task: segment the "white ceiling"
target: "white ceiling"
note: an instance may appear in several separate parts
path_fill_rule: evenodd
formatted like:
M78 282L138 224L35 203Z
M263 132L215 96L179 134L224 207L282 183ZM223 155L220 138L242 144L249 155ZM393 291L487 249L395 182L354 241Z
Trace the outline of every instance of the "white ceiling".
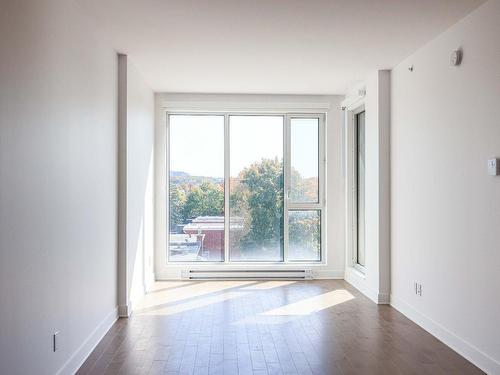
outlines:
M349 87L363 80L371 70L392 67L481 4L482 0L217 0L79 0L82 9L90 15L101 35L119 51L128 55L155 92L236 93L331 94L344 94Z

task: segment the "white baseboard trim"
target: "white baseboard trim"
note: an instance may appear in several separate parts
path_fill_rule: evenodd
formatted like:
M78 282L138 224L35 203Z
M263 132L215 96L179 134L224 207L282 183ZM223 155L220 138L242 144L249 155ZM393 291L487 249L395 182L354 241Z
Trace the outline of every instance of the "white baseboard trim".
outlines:
M388 293L378 293L378 304L390 304L390 294Z
M408 303L391 295L390 298L392 306L415 323L437 338L451 348L485 372L489 374L500 374L500 362L491 357L477 348L473 345L458 336L440 324L421 313Z
M131 303L128 304L130 305L119 305L118 308L118 316L120 317L127 318L131 316L132 312Z
M358 276L351 271L346 271L345 274L345 281L347 282L357 289L362 293L373 301L373 302L378 303L378 293L375 291L369 288L366 284L366 282L362 277Z
M359 271L355 269L351 268L352 269L346 269L345 276L345 280L374 302L378 304L390 304L390 294L381 292L373 289L367 283L365 275Z
M313 278L316 279L344 279L344 270L313 270Z
M118 309L114 308L98 325L94 330L87 338L56 373L58 375L75 374L85 361L118 318Z
M158 272L155 273L155 276L156 280L165 280L163 281L170 280L180 280L182 279L181 274L181 270L179 269L174 269L170 270L166 270Z

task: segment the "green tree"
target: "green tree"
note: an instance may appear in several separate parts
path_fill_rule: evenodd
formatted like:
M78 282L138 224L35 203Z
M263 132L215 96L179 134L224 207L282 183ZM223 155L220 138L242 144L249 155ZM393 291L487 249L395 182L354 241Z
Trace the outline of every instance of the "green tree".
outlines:
M186 202L186 194L184 190L179 186L171 186L170 191L170 229L174 231L178 224L182 224L184 221L183 209Z
M224 198L224 192L222 186L209 182L205 182L200 185L193 187L188 194L182 210L184 220L194 218L198 216L214 216L223 214Z
M314 211L295 211L294 214L289 216L290 220L289 229L290 247L297 251L303 252L303 256L315 258L319 256L321 236L320 231L320 222L319 215Z
M245 192L240 194L240 199L244 198L246 207L250 220L248 231L242 238L241 243L244 248L249 248L275 246L277 239L282 244L283 228L282 220L283 212L283 166L281 161L276 158L274 159L263 159L259 162L253 164L249 167L244 169L240 174L241 185Z
M317 201L318 197L318 177L312 177L306 178L302 177L299 171L292 167L291 170L291 188L290 197L293 201L304 202L310 202Z

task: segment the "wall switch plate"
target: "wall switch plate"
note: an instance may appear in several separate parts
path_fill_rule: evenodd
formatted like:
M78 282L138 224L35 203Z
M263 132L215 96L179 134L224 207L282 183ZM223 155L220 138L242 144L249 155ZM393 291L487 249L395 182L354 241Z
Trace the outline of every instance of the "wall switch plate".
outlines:
M500 175L500 159L496 158L488 160L488 174L492 176L496 176Z
M59 348L59 331L55 331L53 335L53 352L56 352Z

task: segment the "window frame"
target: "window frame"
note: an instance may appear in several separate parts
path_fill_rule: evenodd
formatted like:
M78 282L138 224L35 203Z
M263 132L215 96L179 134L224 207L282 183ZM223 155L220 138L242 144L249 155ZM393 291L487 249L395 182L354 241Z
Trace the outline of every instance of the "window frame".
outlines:
M224 181L228 188L227 195L225 191L225 200L227 196L227 203L224 207L226 213L227 210L227 218L225 214L225 223L230 223L230 187L230 145L230 116L253 116L257 117L259 116L282 117L283 119L282 145L284 166L283 169L283 191L284 195L283 218L283 222L285 219L285 192L286 176L285 171L286 137L285 137L287 122L285 114L277 113L227 113L227 134L225 134L225 148L227 151L225 158L227 165L227 171L225 171ZM225 255L226 263L235 264L258 264L262 263L275 264L283 264L287 258L285 241L286 235L285 223L283 229L283 260L266 261L260 260L231 260L231 252L228 245ZM225 225L225 240L229 245L230 241L230 229Z
M320 259L307 261L310 263L319 263L323 262L325 245L324 241L325 225L324 214L326 205L325 188L325 175L326 165L325 142L325 118L324 114L301 114L293 113L287 115L285 130L285 141L284 145L285 155L284 161L285 169L285 182L284 187L285 191L284 210L284 243L284 257L290 263L303 263L303 260L290 260L288 252L289 248L289 211L295 211L320 210ZM291 121L296 118L300 119L303 118L307 119L314 118L318 118L318 202L301 202L303 203L294 202L290 199L291 189L291 132Z
M355 223L355 247L353 253L353 260L355 268L364 272L366 268L366 240L364 249L365 253L365 264L361 264L359 261L360 246L359 248L360 226L360 216L359 203L360 199L359 182L360 178L359 171L359 154L360 150L359 135L360 124L359 123L359 117L363 112L365 115L364 129L365 133L365 150L366 148L366 112L364 108L361 110L357 110L353 113L354 117L353 127L354 133L354 147L355 151L354 166L354 178L353 178L355 189L354 209ZM366 188L363 192L365 196L364 204L366 208ZM365 227L364 235L366 238L366 222L364 221L363 223ZM366 167L364 172L366 176ZM366 154L365 156L365 164L366 162Z
M263 265L286 265L295 264L326 265L326 196L326 113L320 112L295 112L273 111L221 111L165 110L166 141L165 160L166 175L165 183L166 215L165 222L166 240L164 249L166 265L191 265L201 266L206 265L219 266L232 265L237 266L262 264ZM170 115L224 116L224 258L220 261L171 261L169 248L170 232L170 204L169 200L170 188ZM283 116L283 122L284 199L283 228L283 261L231 261L229 245L229 216L230 212L229 207L230 188L229 184L230 174L230 127L229 116ZM318 202L312 203L291 203L289 197L290 188L291 156L291 122L292 118L318 118ZM288 211L299 211L302 210L320 210L320 260L288 260L288 254L289 236Z
M347 119L346 123L347 133L347 142L350 146L347 161L348 179L346 179L348 196L347 201L347 210L348 218L347 223L350 223L348 238L348 252L350 256L348 258L349 266L359 272L360 274L365 275L367 270L366 263L366 246L365 249L365 266L359 264L357 259L358 253L358 193L358 134L357 114L365 112L365 146L366 144L366 113L364 101L347 110Z
M227 184L226 175L226 167L227 159L226 152L227 146L225 141L226 137L227 119L224 113L210 112L187 112L167 111L166 114L166 189L166 250L166 260L167 264L221 264L225 263L227 255L226 218L226 200L227 192L226 188ZM224 196L224 251L223 258L218 261L170 261L170 203L170 162L171 158L170 151L170 115L203 116L217 116L224 117Z

